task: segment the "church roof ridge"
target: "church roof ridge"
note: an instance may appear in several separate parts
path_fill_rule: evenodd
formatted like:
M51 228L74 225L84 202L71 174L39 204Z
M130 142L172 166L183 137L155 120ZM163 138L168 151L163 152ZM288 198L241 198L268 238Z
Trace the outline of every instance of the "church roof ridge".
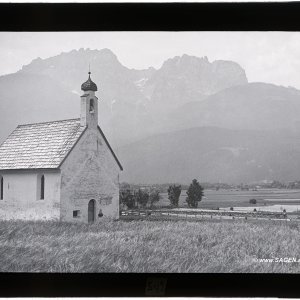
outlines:
M46 122L21 125L17 127L3 143L0 147L0 170L25 169L50 169L58 168L61 162L70 151L86 129L88 126L80 126L80 119L71 119L67 120Z
M11 133L8 137L0 146L0 170L43 169L56 169L60 167L87 128L87 126L80 126L80 118L76 118L72 119L69 119L18 125ZM98 128L106 144L120 168L122 171L123 168L99 125Z
M80 123L80 118L74 118L70 119L65 119L61 120L49 121L39 122L29 123L21 124L17 125L17 129L18 127L27 126L42 124L46 124L55 123L61 122L74 121L79 121Z

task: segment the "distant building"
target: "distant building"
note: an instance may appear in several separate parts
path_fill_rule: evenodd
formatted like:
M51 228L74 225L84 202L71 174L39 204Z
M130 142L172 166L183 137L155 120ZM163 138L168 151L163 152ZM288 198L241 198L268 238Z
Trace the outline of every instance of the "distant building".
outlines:
M63 221L86 222L95 222L103 217L118 219L119 215L119 173L122 167L101 129L98 125L98 100L95 94L98 86L91 80L89 71L89 79L80 87L84 93L81 97L81 113L80 118L76 119L21 125L17 127L0 147L0 219L15 219L38 220L50 219Z

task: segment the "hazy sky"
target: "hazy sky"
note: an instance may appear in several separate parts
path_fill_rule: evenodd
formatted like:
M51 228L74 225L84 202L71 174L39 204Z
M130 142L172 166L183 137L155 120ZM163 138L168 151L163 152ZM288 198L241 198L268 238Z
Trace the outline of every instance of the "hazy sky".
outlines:
M73 49L85 48L96 49L109 48L117 55L121 63L127 67L140 69L152 66L159 69L164 60L177 55L187 54L201 57L206 55L210 61L220 59L237 61L245 70L249 81L262 81L287 86L293 86L300 89L300 33L296 32L88 32L59 33L55 32L45 33L23 33L1 32L0 37L0 75L16 72L24 65L29 63L37 57L45 58L57 55L63 52L67 52Z

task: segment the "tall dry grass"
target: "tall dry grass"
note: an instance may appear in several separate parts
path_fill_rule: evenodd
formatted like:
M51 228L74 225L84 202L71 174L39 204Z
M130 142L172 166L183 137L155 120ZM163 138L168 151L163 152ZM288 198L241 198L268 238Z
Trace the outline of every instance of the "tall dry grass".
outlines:
M106 222L96 225L42 222L0 221L0 272L11 272L300 272L300 263L262 263L254 262L253 258L291 257L300 258L300 230L298 225L292 225L280 224L269 221L257 223L250 223L242 221L222 222L212 222L208 221L196 222L180 221L176 222L168 221L136 221L128 222L122 221Z

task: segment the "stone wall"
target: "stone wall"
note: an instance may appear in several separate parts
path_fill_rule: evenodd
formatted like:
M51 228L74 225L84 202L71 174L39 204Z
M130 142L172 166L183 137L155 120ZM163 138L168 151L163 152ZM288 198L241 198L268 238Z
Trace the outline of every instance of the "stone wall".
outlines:
M61 177L61 220L66 221L83 222L88 223L88 204L91 199L94 199L96 203L95 218L96 222L103 218L117 219L119 216L119 182L118 175L120 170L118 165L100 133L99 129L91 127L86 130L83 135L64 162L61 167L62 176ZM78 216L73 217L73 211L79 211ZM100 219L98 215L101 208L103 215Z
M3 200L0 200L0 219L44 220L60 220L60 189L61 179L59 170L51 171L52 170L40 172L27 170L29 171L5 171L0 172L4 179L4 195ZM38 178L42 173L45 177L45 193L43 201L40 199L38 182Z

